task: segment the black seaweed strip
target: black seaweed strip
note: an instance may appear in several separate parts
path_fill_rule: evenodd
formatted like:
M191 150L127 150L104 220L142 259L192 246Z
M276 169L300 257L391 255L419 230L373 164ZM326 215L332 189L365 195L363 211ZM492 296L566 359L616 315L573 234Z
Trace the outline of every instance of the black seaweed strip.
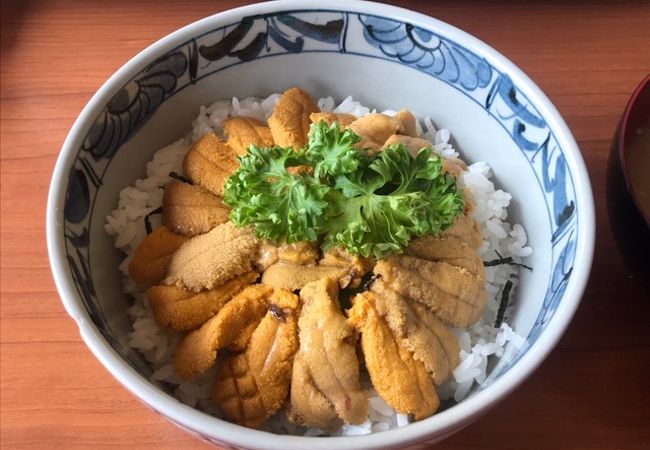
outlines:
M145 227L147 234L151 234L153 230L152 227L150 220L150 216L156 214L161 214L163 210L162 206L159 207L152 211L144 217L144 221Z
M281 309L281 308L274 304L270 304L268 308L269 311L279 322L284 323L286 322L286 316L287 316L286 312Z
M533 268L527 265L520 263L515 262L512 257L507 257L505 258L500 255L499 252L496 252L498 258L490 261L484 261L483 263L485 267L495 266L500 265L505 265L505 264L513 266L520 267L524 268L533 272Z
M184 176L173 171L169 173L169 175L170 177L179 181L189 184L193 184L191 180L190 180Z
M512 280L508 280L504 286L501 297L501 301L499 307L495 323L495 328L499 328L502 324L505 312L509 303L509 299L511 290L512 290L513 284Z

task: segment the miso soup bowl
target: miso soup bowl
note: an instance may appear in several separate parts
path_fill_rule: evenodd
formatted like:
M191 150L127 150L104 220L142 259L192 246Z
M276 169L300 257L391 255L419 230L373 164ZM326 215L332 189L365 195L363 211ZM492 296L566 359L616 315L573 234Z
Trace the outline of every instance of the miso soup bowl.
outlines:
M630 155L634 148L633 144L638 130L644 126L650 119L650 75L648 75L634 91L624 111L616 131L609 157L607 177L607 203L610 223L618 246L631 275L650 292L650 261L648 257L650 250L650 215L644 213L639 199L631 182L630 167Z
M594 211L591 187L579 149L562 117L541 90L509 60L476 38L437 19L396 7L361 1L289 0L256 4L213 15L168 35L138 54L108 79L83 109L63 145L52 179L47 212L47 239L52 270L64 306L79 328L82 338L108 371L141 401L181 427L210 442L229 448L289 450L375 449L404 448L423 442L437 442L476 420L522 383L548 355L570 322L582 296L591 266L594 243ZM137 352L125 345L130 326L127 310L131 300L120 293L119 255L103 227L106 215L116 206L119 191L145 175L145 165L155 151L185 135L200 106L229 97L263 96L298 85L316 96L332 96L340 101L348 95L376 109L406 107L419 116L431 116L438 127L451 129L454 144L467 161L486 161L492 166L498 187L512 193L511 219L525 225L534 254L526 262L535 269L521 273L516 305L509 322L526 343L492 368L489 382L474 389L466 400L427 419L394 430L357 437L306 437L279 435L245 428L213 417L182 404L161 386L149 382L151 371Z

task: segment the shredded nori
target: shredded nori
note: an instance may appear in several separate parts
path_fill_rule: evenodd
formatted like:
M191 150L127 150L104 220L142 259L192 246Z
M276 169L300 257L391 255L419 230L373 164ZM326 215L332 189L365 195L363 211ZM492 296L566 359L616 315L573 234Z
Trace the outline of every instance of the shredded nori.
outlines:
M189 184L193 184L191 180L190 180L184 176L173 171L172 170L169 174L170 177L179 181Z
M286 322L286 312L281 309L281 308L274 304L270 304L268 308L269 311L279 322L284 323Z
M375 281L381 278L381 274L373 274L366 279L367 275L364 279L365 280L362 284L362 288L364 291L369 290L370 290L371 286L374 282Z
M485 267L487 267L507 264L512 266L521 267L533 271L533 268L527 265L520 263L515 262L512 257L507 257L505 258L496 251L498 258L490 261L484 261L483 263Z
M351 299L356 295L370 289L370 285L380 276L367 273L362 277L361 282L359 286L355 288L348 288L340 290L339 299L339 304L342 310L348 309L352 306Z
M164 211L163 210L162 206L160 206L146 215L145 214L144 221L145 227L147 234L151 234L153 230L150 220L150 216L156 214L160 214Z
M495 324L495 328L499 328L503 321L505 312L509 303L510 292L511 292L513 285L513 280L507 280L502 291L501 300L497 314Z

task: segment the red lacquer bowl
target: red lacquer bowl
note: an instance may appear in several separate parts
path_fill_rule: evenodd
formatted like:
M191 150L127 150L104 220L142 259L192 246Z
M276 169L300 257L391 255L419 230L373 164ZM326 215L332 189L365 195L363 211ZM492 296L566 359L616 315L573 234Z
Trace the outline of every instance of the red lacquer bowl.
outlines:
M609 158L607 181L607 199L609 218L618 246L632 275L650 291L650 216L641 207L633 187L630 182L629 163L629 150L638 128L648 123L650 116L650 74L641 83L634 92L626 107L616 132Z

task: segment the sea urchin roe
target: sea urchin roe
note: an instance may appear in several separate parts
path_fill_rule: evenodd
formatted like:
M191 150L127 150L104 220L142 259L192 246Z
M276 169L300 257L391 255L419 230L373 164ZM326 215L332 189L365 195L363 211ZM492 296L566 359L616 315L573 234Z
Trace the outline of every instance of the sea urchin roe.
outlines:
M335 279L325 278L302 287L300 295L303 304L299 320L300 348L296 356L291 388L291 409L293 416L302 424L324 428L331 428L337 424L339 416L346 423L360 424L366 419L368 412L368 401L365 391L361 388L359 378L359 364L355 350L354 332L341 312L338 302L338 283ZM327 404L331 404L338 417L331 417L331 409ZM317 403L311 402L314 397L322 399Z
M187 240L186 237L173 233L168 227L161 226L145 237L138 247L135 249L133 258L129 265L129 274L137 284L151 285L156 284L163 280L173 255Z
M383 283L382 279L378 279L372 284L371 288L374 294L373 303L377 312L386 322L394 336L398 338L398 343L413 353L413 358L423 363L436 385L440 385L451 377L452 372L459 362L459 353L460 349L458 340L452 331L429 310L418 302L406 299L390 289Z
M396 113L392 118L399 124L398 129L399 133L408 136L417 137L418 133L417 134L416 118L408 109L402 109Z
M290 244L283 244L279 245L275 244L271 241L266 240L261 245L259 257L255 263L255 265L261 272L265 271L270 267L278 263L296 265L315 266L320 253L316 242L301 241Z
M241 117L235 117L226 119L223 124L224 132L227 138L227 144L239 155L244 155L251 144L259 147L271 147L274 143L270 128L265 124L253 117Z
M347 127L353 122L357 119L357 115L341 113L319 112L315 112L310 115L310 119L312 123L318 123L324 121L328 126L332 126L336 122L338 123L341 129L343 129Z
M416 136L415 118L408 110L402 110L392 117L381 113L372 113L359 118L348 125L357 135L361 136L361 141L355 145L360 149L367 149L374 153L382 149L389 138L393 135L399 135ZM432 146L429 143L428 147Z
M216 226L227 221L230 208L221 201L221 199L200 186L176 181L172 181L165 186L163 200L163 224L176 232L189 237L208 232Z
M393 134L386 140L382 147L384 149L391 146L400 144L405 146L411 154L415 156L423 148L427 148L431 149L432 147L431 143L424 139L417 137L402 135ZM443 166L444 168L444 161Z
M311 370L308 364L300 353L295 356L292 370L291 387L291 400L287 407L287 417L291 422L301 426L316 427L323 430L332 431L340 428L343 423L330 399L320 390L312 376Z
M186 155L183 162L183 168L185 173L194 183L202 186L219 197L223 196L223 190L224 184L227 179L237 168L239 164L236 158L236 154L232 148L225 143L215 133L208 133L197 141Z
M349 128L354 131L357 135L361 136L361 141L355 145L360 149L368 149L374 152L379 151L390 136L394 134L400 134L400 123L385 114L377 113L372 113L359 118L350 124Z
M443 230L440 234L440 236L450 236L458 238L469 245L472 249L478 249L483 242L483 235L479 225L470 212L467 207L469 203L466 200L466 211L459 215L449 228Z
M225 305L218 313L199 328L187 334L181 341L177 347L174 360L174 371L187 380L205 372L213 366L217 357L217 351L228 346L237 340L241 333L253 324L255 328L266 314L268 299L273 293L273 289L262 284L256 284L246 288Z
M477 275L462 267L452 265L445 262L436 262L405 255L393 255L385 259L380 260L375 267L374 272L381 277L386 286L403 296L412 300L418 301L427 307L443 321L453 326L466 327L473 325L482 315L487 299L487 295L484 280Z
M227 222L218 226L208 233L194 237L179 248L177 252L172 257L164 284L181 286L198 292L204 289L211 289L222 284L236 276L252 271L252 263L258 253L261 242L254 235L251 227L237 228L232 222Z
M365 292L356 296L354 300L354 305L349 311L349 321L361 334L361 344L366 366L370 375L373 385L383 399L400 413L407 414L414 414L417 420L428 417L435 413L439 405L437 393L433 382L423 363L414 359L412 353L401 344L401 340L391 329L376 309L377 295L372 292Z
M342 288L348 287L353 288L357 288L360 284L363 276L372 270L375 264L374 258L354 255L339 247L331 247L328 251L323 253L323 257L318 262L319 266L324 267L334 267L347 268L349 271L347 276L350 280L347 286L340 282L339 283Z
M212 398L228 418L236 423L257 428L282 407L288 395L294 355L298 348L298 296L283 290L275 290L269 301L268 311L254 331L244 352L230 356L222 364L217 373Z
M263 270L278 262L288 263L302 265L314 265L319 256L319 251L315 242L301 241L294 243L277 245L270 241L264 241L261 246L260 252L260 256L256 264Z
M440 236L427 235L413 239L405 249L406 254L431 261L442 262L465 268L479 277L479 279L484 280L484 269L483 262L475 249L471 248L466 242L454 236L438 235Z
M280 262L272 265L265 270L262 277L262 282L270 286L292 290L300 289L307 284L325 278L332 278L337 280L342 288L347 287L352 279L352 268L348 267L309 266Z
M152 287L147 290L147 297L158 326L178 331L186 331L194 329L200 326L212 317L228 302L238 293L257 279L260 275L255 272L249 272L232 279L221 285L210 290L196 292L175 286L160 285Z
M296 149L303 147L307 142L309 132L310 116L312 113L319 112L319 108L311 96L300 89L296 87L292 87L283 93L276 105L273 112L269 118L268 122L275 144L281 147L292 147Z

